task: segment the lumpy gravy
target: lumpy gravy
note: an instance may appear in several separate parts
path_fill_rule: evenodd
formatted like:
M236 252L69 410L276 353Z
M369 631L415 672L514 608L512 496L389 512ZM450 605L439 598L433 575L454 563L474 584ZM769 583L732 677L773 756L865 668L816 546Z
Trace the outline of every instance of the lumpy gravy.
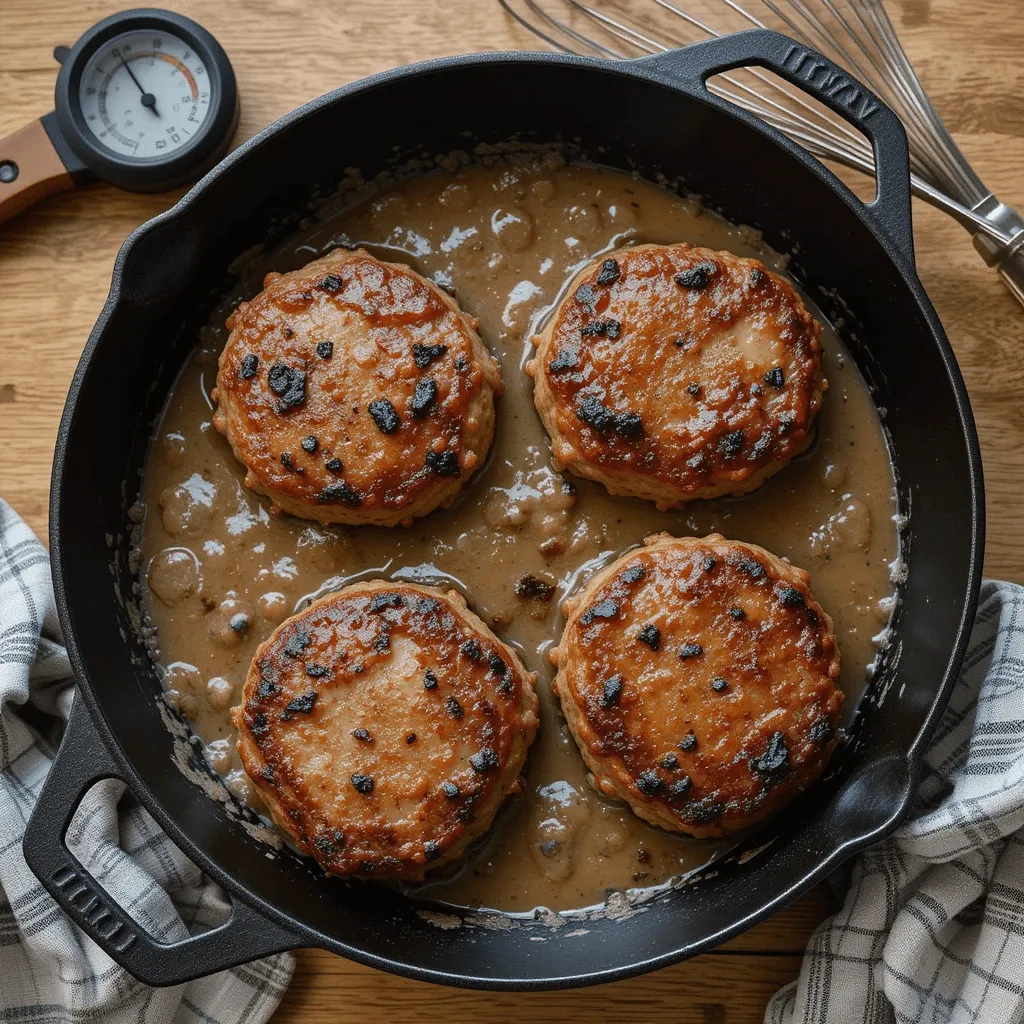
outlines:
M833 331L823 323L824 369L830 384L813 447L751 496L693 504L681 512L660 513L649 503L608 496L602 487L553 472L548 441L532 404L532 383L521 368L531 351L530 336L575 270L601 252L630 243L684 241L757 257L781 273L786 264L756 236L655 185L591 165L565 165L557 156L520 154L462 163L382 188L351 189L280 249L240 259L237 285L214 314L166 404L143 485L144 608L170 700L191 719L213 766L239 800L261 806L238 761L228 708L237 701L256 645L311 595L358 577L402 578L456 587L538 675L542 727L529 759L525 794L508 801L490 834L453 873L416 890L453 903L522 912L540 905L559 910L599 903L609 891L656 885L706 863L723 845L677 837L652 828L593 790L549 688L553 670L545 654L562 632L559 602L601 565L656 531L701 535L714 531L762 545L810 571L815 595L835 619L848 712L861 694L894 599L889 564L897 558L895 486L882 429L867 388ZM242 487L243 470L212 425L210 397L229 310L258 291L266 271L293 269L337 246L363 246L382 259L404 261L453 292L465 311L480 318L479 333L501 362L505 385L491 457L454 505L405 528L330 528L269 514L269 503ZM553 599L515 593L515 583L528 574L555 587Z

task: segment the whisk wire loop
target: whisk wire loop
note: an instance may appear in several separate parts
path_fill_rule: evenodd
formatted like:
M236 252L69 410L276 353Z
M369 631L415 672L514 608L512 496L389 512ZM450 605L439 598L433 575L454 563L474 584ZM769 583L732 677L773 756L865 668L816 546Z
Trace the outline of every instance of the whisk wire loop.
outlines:
M881 0L497 0L514 19L556 50L616 60L650 55L745 28L773 28L820 52L852 73L895 110L905 125L910 147L911 183L914 194L954 217L974 235L975 246L989 265L996 267L1015 296L1024 304L1024 218L994 197L959 149L921 84ZM787 83L757 67L745 67L715 76L707 85L715 94L757 115L820 158L872 175L875 169L872 150L863 137L840 118Z

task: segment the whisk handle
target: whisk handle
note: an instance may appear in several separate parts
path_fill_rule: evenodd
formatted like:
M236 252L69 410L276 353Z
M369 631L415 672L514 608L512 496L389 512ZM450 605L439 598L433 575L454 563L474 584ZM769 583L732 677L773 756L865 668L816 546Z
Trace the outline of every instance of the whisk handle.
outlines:
M747 66L759 66L774 73L810 95L861 131L873 145L878 194L866 208L912 267L914 259L908 141L898 116L868 89L824 55L770 29L754 29L703 41L635 61L637 66L664 76L675 84L688 83L715 102L727 104L740 116L774 133L759 118L707 92L706 83L713 75Z

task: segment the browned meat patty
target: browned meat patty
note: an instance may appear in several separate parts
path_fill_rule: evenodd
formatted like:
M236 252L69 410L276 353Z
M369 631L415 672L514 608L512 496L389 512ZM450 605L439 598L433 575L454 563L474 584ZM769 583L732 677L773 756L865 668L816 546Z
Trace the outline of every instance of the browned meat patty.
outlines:
M837 688L839 657L831 621L811 594L808 574L761 548L714 535L703 538L674 538L662 533L598 573L580 594L566 603L567 625L552 659L558 669L554 685L571 731L600 791L627 802L638 816L661 827L702 837L720 836L753 823L778 810L822 772L837 742L836 729L844 694Z
M617 251L588 265L577 276L543 332L535 340L538 352L525 369L535 378L535 403L551 439L556 467L602 483L613 493L651 499L664 511L694 499L753 490L811 442L813 421L828 383L821 374L820 328L790 284L755 260L683 244L647 245Z
M237 308L226 323L231 332L219 361L214 426L227 437L237 458L247 467L246 485L272 498L276 509L323 522L388 525L406 523L452 501L467 478L482 464L494 434L494 397L502 392L499 366L476 335L476 322L463 313L452 298L405 265L381 262L364 251L336 250L294 272L266 275L263 292Z
M257 651L244 686L242 703L232 709L243 765L266 802L276 823L329 873L420 880L426 870L457 859L472 840L486 832L505 796L519 790L520 774L538 725L535 677L526 671L512 650L493 635L457 593L404 583L362 582L322 598L284 622Z

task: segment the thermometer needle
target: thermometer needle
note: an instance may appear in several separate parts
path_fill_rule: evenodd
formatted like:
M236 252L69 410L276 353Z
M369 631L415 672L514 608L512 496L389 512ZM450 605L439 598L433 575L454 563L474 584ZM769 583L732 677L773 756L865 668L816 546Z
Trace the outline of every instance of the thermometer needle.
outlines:
M141 93L140 103L144 106L150 108L155 115L159 116L156 106L156 99L154 95L145 91L120 51L115 51L127 71Z

